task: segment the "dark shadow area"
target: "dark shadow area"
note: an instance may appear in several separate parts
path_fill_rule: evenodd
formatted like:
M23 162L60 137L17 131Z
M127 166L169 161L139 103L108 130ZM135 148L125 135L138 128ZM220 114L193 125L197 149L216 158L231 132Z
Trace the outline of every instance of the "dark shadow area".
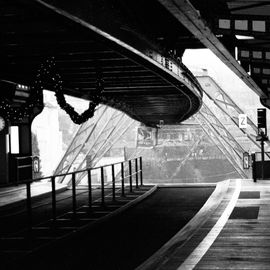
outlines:
M229 218L230 219L256 219L258 218L259 208L260 207L254 206L250 207L235 207L232 213Z
M98 270L107 269L124 270L133 269L139 265L154 253L184 226L198 211L203 205L215 188L160 188L152 195L140 203L129 210L101 224L96 227L68 240L59 242L54 245L33 254L19 264L25 269L66 269L94 269Z

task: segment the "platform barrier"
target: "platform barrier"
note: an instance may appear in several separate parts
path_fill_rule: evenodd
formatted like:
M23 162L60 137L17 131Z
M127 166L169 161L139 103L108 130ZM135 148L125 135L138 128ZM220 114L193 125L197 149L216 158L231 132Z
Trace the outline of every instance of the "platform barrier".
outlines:
M93 190L100 190L98 199L95 198L95 203L97 202L104 206L106 205L106 196L109 192L111 201L116 201L116 192L120 192L122 197L124 197L127 190L131 193L133 192L133 188L139 188L139 186L143 186L143 176L142 157L138 157L133 159L125 161L83 170L40 178L27 180L20 182L20 185L25 185L26 189L26 198L27 220L28 229L31 229L33 225L33 209L32 184L37 182L49 180L47 181L51 183L51 190L48 195L51 199L51 217L52 221L57 221L57 204L71 198L72 201L71 206L71 212L76 219L77 209L77 199L79 195L86 194L88 195L88 207L91 208L93 201ZM64 176L71 177L71 185L66 188L71 190L70 196L63 198L57 199L57 190L56 186L57 180ZM77 177L83 173L87 173L85 181L79 185L76 181Z

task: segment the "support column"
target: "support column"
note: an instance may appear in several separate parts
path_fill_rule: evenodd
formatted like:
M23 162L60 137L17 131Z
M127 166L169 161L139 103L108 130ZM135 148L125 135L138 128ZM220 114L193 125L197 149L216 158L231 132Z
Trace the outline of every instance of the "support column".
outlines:
M4 129L0 131L0 174L0 185L3 185L8 183L9 179L9 158L8 154L9 148L9 141L8 132L9 128L7 123L5 123L5 127Z
M25 180L32 179L33 170L32 169L32 146L31 125L30 121L26 121L23 123L13 124L12 128L18 128L18 134L13 134L10 127L10 135L9 133L10 141L9 164L9 183L15 183L19 184L19 182ZM14 149L14 145L11 144L18 144L18 149ZM14 135L14 141L11 140Z

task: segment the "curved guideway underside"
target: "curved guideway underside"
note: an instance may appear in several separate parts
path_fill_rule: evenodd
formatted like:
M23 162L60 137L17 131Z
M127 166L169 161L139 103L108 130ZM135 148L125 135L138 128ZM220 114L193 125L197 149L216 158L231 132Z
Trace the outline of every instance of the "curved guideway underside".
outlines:
M36 1L23 1L13 0L8 2L0 0L2 25L1 34L6 37L1 45L1 62L2 80L11 81L18 83L29 85L33 84L38 68L49 57L54 57L57 69L62 78L65 94L91 100L91 95L96 93L97 72L101 72L104 83L104 91L102 95L102 103L121 110L133 118L150 126L157 126L162 119L164 124L174 124L183 121L199 110L202 100L202 93L199 85L195 78L182 63L163 54L141 38L140 44L135 40L122 35L118 35L115 30L118 19L114 13L108 19L113 26L106 28L106 20L100 25L100 17L102 13L99 8L100 16L94 13L95 9L89 1L76 1L76 7L68 1Z

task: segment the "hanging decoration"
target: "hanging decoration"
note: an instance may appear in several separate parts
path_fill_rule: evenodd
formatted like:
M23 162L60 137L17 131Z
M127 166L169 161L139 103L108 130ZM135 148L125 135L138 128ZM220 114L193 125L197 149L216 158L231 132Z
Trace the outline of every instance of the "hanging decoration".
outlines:
M89 106L87 110L80 114L75 111L74 107L67 102L63 93L63 85L62 87L63 82L59 73L56 72L54 57L46 61L44 65L42 65L37 76L38 80L37 81L40 85L41 88L46 82L46 85L50 85L50 89L54 91L58 103L61 109L65 110L65 111L70 117L73 122L77 124L81 124L85 122L94 115L95 110L101 101L101 95L104 89L103 84L103 80L101 77L101 73L98 73L96 85L96 90L97 90L95 95L90 96L91 101L89 102Z
M30 87L29 91L30 93L28 98L27 101L19 106L14 106L10 100L4 97L0 98L0 115L5 118L5 120L9 121L13 123L17 123L22 122L24 118L29 118L33 113L34 107L42 106L42 93L39 89L34 86L35 87ZM15 86L17 91L17 88L22 85L19 85ZM28 88L27 86L23 86L23 87Z
M42 90L47 87L54 91L58 103L61 108L69 115L73 122L77 124L81 124L86 121L93 116L96 108L100 103L102 99L102 94L104 87L104 82L101 76L101 72L98 72L97 76L96 89L96 94L89 96L90 100L88 109L81 114L77 113L73 107L67 102L63 93L63 83L60 75L56 70L54 56L43 63L37 73L37 75L33 85L30 90L30 95L26 103L21 105L17 107L13 106L9 100L5 98L0 98L0 115L4 117L7 120L13 122L22 122L25 117L29 118L33 113L33 108L42 105Z

